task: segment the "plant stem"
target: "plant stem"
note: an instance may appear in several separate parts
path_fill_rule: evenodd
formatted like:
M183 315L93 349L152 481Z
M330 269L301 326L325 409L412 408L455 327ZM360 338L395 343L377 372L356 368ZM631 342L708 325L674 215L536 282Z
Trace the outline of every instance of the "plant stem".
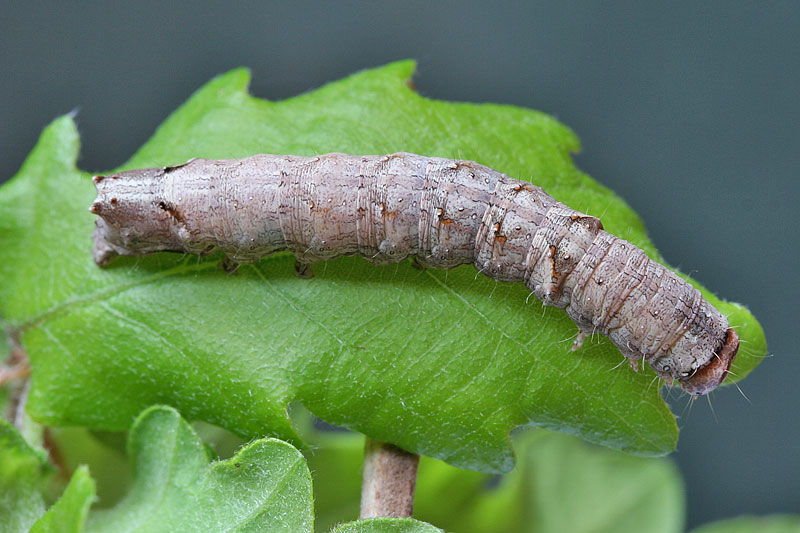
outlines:
M379 442L367 437L366 439L362 486L360 518L388 517L410 517L413 510L413 502L419 456L401 449L391 444Z

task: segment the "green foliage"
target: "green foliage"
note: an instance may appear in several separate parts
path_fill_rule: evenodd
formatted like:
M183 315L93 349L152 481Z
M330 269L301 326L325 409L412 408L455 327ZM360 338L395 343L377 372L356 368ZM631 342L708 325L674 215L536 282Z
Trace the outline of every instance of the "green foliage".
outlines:
M54 471L47 461L45 451L33 449L11 423L0 418L0 531L11 533L28 531L32 525L45 511L45 503L43 492L48 481Z
M613 450L587 445L574 437L538 430L524 431L513 439L518 455L517 469L498 479L489 475L455 468L435 459L421 458L414 516L450 531L464 533L494 531L542 533L556 533L568 531L591 531L597 533L620 533L631 532L676 533L684 531L683 487L676 469L669 460L636 457ZM317 434L313 439L318 446L309 462L314 478L318 531L324 531L331 524L357 515L360 489L359 467L363 457L363 438L356 434Z
M49 437L53 446L57 448L59 456L59 463L69 472L75 471L83 465L87 466L93 478L99 499L95 502L95 508L107 508L117 503L126 493L130 484L130 470L125 448L126 435L122 433L107 434L91 431L84 428L71 427L67 428L49 428Z
M155 407L144 412L132 429L128 449L133 465L133 482L129 494L112 509L98 511L90 516L87 532L120 531L278 531L295 532L310 531L313 524L313 505L310 474L301 454L289 444L273 439L262 439L244 446L229 460L209 464L211 457L209 450L173 408Z
M61 497L34 525L31 529L31 533L80 533L83 529L89 510L95 495L95 485L89 474L88 468L84 466L77 469Z
M316 505L316 530L337 533L425 533L443 530L415 519L384 518L344 522L358 514L363 437L356 434L305 432L316 449L308 465L298 451L286 443L268 437L243 445L229 460L213 461L210 449L173 408L153 406L141 414L133 425L128 442L134 480L126 497L111 509L89 509L95 498L95 485L86 466L77 467L70 482L57 502L45 512L44 486L54 470L48 465L43 451L31 448L11 424L0 422L0 531L46 533L129 531L145 533L167 531L234 531L311 533ZM583 443L575 438L534 429L514 437L520 460L514 472L500 477L454 468L438 460L422 458L417 489L415 516L460 533L492 531L549 533L567 531L668 533L682 531L683 503L680 483L673 465L666 459L639 458ZM693 533L797 532L800 520L797 516L774 516L762 518L746 517L707 525ZM90 447L88 455L96 455L99 444L114 441L107 436L85 433L77 439ZM57 446L73 433L60 433L52 443ZM315 470L314 498L308 466ZM115 461L94 463L113 470Z
M514 463L507 433L519 425L538 425L639 454L664 454L674 449L678 428L649 371L639 374L617 366L622 356L606 339L595 340L576 353L568 351L575 327L561 310L542 309L521 284L500 284L476 274L474 268L419 272L406 263L377 268L354 256L318 265L314 280L295 278L290 254L277 255L228 277L216 267L218 259L162 254L142 259L122 258L103 271L90 258L93 217L87 210L95 195L90 178L75 167L79 142L73 119L64 116L49 126L16 177L0 189L0 311L5 327L18 333L34 367L28 412L49 425L77 424L105 430L126 430L139 412L153 403L174 404L186 417L209 421L249 439L271 434L301 444L285 412L288 402L299 401L324 420L459 466L489 472L509 471ZM519 178L530 179L567 204L602 217L605 226L659 258L636 215L616 196L578 171L569 157L579 144L570 130L544 114L509 106L446 103L423 98L406 86L414 64L403 61L354 76L283 102L268 102L247 95L248 73L239 68L211 81L178 109L124 167L161 166L196 157L236 157L259 153L313 154L334 151L370 154L403 151L475 160ZM733 370L741 378L755 366L766 349L760 326L742 306L721 301L704 291L739 331L744 343Z

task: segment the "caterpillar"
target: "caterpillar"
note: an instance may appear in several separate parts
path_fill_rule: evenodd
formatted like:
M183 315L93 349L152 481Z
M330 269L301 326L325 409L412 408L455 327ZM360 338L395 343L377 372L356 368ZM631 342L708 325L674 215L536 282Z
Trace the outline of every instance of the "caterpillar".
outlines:
M579 328L573 351L594 331L607 335L634 367L644 359L665 382L678 385L691 395L706 395L723 381L738 350L739 340L726 317L705 300L697 289L630 243L605 231L599 219L571 209L529 182L519 181L478 163L402 153L380 156L355 156L334 153L313 157L262 155L226 160L193 159L181 165L125 171L93 178L98 195L89 210L97 215L92 256L103 267L116 255L141 255L162 251L206 255L222 249L225 255L224 267L229 270L285 249L295 253L297 274L310 277L312 263L358 253L374 264L394 263L412 256L421 267L447 269L468 263L498 281L523 282L542 303L564 309Z

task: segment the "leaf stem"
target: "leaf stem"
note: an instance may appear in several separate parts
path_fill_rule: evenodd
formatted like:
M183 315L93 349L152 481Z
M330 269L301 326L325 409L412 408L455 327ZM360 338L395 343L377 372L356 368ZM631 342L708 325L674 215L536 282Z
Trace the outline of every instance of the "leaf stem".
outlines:
M367 437L365 445L360 519L379 517L408 517L412 515L419 456L408 452L391 444L380 442Z

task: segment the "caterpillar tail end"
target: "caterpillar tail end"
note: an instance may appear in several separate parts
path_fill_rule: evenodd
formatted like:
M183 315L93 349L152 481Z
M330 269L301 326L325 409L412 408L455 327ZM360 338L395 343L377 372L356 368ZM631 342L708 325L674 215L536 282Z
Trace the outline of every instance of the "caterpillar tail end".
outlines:
M719 352L703 367L698 370L695 374L685 381L679 383L683 390L695 396L701 396L713 390L723 382L738 351L739 343L739 338L736 332L732 328L728 328L726 338Z

